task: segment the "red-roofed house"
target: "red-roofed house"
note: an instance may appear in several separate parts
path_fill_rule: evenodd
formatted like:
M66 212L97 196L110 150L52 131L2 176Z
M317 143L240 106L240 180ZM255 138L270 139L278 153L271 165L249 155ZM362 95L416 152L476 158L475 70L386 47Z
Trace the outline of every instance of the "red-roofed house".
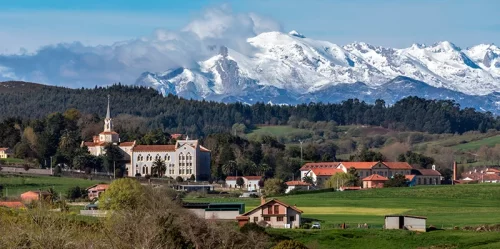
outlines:
M34 201L37 201L41 199L46 200L50 195L50 193L46 191L27 191L20 195L22 202L27 203Z
M363 188L383 188L384 185L387 180L388 182L388 178L386 177L381 176L377 174L374 174L367 177L363 178Z
M495 168L487 168L485 172L487 174L493 174L500 175L500 170Z
M109 185L107 184L96 184L86 189L88 193L88 197L90 200L94 200L95 198L99 198L102 193L106 191L109 187Z
M242 187L243 188L247 189L247 191L256 191L260 189L259 185L259 181L264 177L261 176L229 176L225 178L226 187L231 188L239 188L236 183L237 179L237 178L241 177L243 179L244 183Z
M416 176L416 184L419 185L440 185L441 183L441 179L442 177L440 172L436 170L435 171L435 166L433 166L433 169L418 169L412 170L415 172Z
M311 184L301 181L289 181L284 183L287 185L287 190L286 188L285 193L289 193L291 191L295 189L300 190L309 190L311 186Z
M340 168L346 173L350 168L355 168L357 171L360 178L368 177L369 176L375 174L389 178L397 174L406 175L410 174L412 167L408 163L404 162L341 162L341 164L337 167Z
M25 207L25 206L22 202L16 201L0 201L0 207L15 208L20 209L24 209Z
M301 223L301 215L303 212L295 206L292 206L276 199L274 199L267 201L263 198L261 198L261 205L240 216L236 218L240 227L241 227L248 223L258 223L260 224L265 223L267 226L275 228L296 228L300 227Z
M306 175L306 176L310 176L315 184L315 185L319 186L323 186L324 182L328 180L329 178L335 174L345 172L340 169L334 168L312 168Z

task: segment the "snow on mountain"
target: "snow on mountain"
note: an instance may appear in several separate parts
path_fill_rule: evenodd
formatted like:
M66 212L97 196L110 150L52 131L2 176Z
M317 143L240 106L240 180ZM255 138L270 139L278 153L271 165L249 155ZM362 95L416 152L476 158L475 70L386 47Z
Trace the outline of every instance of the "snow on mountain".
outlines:
M187 68L179 68L159 73L143 73L135 84L155 87L165 94L171 93L190 98L229 101L241 101L246 103L261 102L297 103L309 101L331 101L323 92L338 96L331 91L338 91L341 97L343 91L354 91L349 85L363 88L363 96L386 96L379 91L393 85L393 79L403 76L405 80L398 80L411 85L407 90L400 83L397 88L402 92L396 96L405 96L405 92L420 93L414 88L423 88L422 84L427 86L427 95L437 97L429 89L439 91L441 98L452 98L446 95L460 96L463 100L463 95L496 96L495 92L500 92L500 49L493 45L480 45L464 50L447 41L439 42L430 46L415 44L408 48L401 49L380 47L361 42L340 46L330 42L311 39L295 31L288 33L268 32L246 39L251 51L238 51L222 46L211 57L198 62L197 67Z

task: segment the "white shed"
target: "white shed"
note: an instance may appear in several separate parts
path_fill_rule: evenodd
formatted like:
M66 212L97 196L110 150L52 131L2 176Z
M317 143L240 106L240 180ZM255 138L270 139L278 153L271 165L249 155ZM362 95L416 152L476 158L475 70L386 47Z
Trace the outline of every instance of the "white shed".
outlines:
M402 229L414 231L426 232L426 217L417 216L399 215L388 215L386 216L385 217L385 229Z

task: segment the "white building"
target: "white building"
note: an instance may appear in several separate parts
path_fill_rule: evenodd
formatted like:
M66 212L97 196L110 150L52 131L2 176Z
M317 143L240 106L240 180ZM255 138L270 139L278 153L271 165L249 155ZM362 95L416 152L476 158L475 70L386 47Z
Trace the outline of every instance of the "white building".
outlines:
M242 178L244 182L243 186L241 186L242 189L246 189L248 191L256 191L260 189L259 184L259 182L262 178L262 176L228 176L225 180L226 187L231 188L239 188L236 183L237 179L237 178L241 177Z
M108 100L107 113L104 122L104 131L97 136L94 136L92 142L82 142L81 147L86 146L91 154L95 156L99 156L105 154L105 145L112 144L118 146L122 152L123 160L117 163L126 167L128 177L151 175L152 171L153 162L158 159L163 160L166 166L166 170L162 175L175 178L180 175L183 179L189 179L193 174L197 181L202 180L208 180L210 174L211 152L199 144L198 140L178 140L175 145L137 145L136 141L130 142L121 142L118 133L113 130L113 124L110 113L109 95Z

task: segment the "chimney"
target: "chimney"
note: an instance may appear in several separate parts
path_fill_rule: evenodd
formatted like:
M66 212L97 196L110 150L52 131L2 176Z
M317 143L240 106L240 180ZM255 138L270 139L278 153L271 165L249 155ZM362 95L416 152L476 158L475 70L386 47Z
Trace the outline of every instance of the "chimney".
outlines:
M266 201L264 196L261 196L261 204L260 202L261 205L265 203Z
M453 163L453 180L456 181L457 179L457 164L455 160Z

